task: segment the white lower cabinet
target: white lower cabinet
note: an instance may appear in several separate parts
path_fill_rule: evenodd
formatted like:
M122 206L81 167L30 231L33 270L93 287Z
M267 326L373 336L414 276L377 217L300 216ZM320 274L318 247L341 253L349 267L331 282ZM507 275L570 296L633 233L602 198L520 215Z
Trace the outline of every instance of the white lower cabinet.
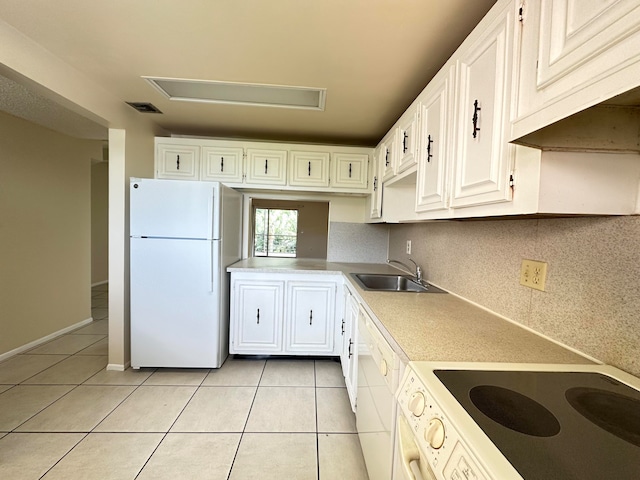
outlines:
M328 275L284 274L276 274L264 272L232 272L231 277L230 348L230 354L241 354L339 355L340 347L336 341L336 291L338 284L342 283L341 277Z
M342 348L340 356L343 374L345 378L345 382L352 409L355 413L356 409L357 385L357 332L359 309L359 302L346 285L344 286L344 307L341 331L342 339Z
M298 352L306 354L316 352L320 353L333 352L334 346L335 300L336 283L330 282L288 281L287 286L287 330L285 348L287 352Z
M280 353L283 347L282 334L284 281L273 281L265 279L244 279L233 281L232 290L231 315L231 353Z

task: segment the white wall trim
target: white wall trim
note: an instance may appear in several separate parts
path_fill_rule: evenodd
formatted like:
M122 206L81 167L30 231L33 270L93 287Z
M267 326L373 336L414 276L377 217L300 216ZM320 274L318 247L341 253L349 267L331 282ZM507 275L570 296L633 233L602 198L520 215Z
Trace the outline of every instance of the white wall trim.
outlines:
M91 284L91 286L92 288L97 286L109 283L109 279L101 281Z
M107 365L106 370L109 371L124 371L128 368L130 367L130 362L125 363L127 364L113 364L111 363Z
M76 329L92 322L94 318L90 317L86 319L71 325L46 336L2 354L0 354L0 361L3 361L11 357L36 347Z

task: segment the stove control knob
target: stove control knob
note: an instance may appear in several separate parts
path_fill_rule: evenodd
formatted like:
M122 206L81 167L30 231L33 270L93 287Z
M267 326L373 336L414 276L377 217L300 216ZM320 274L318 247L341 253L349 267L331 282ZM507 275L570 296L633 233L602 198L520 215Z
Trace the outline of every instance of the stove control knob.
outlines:
M409 409L414 416L419 417L423 414L425 407L426 403L425 398L423 393L419 391L415 391L412 395L410 400L408 404Z
M429 422L429 426L425 429L424 438L432 448L437 449L441 448L444 443L445 435L445 428L443 422L438 418L433 417Z

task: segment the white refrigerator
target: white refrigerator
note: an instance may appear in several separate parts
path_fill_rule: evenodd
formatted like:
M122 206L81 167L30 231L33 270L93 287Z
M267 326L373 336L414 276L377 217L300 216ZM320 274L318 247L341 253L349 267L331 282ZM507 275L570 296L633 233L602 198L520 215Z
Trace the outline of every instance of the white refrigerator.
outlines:
M219 183L131 178L130 185L130 265L131 363L133 368L150 367L219 368L228 355L229 309L229 275L225 268L241 258L242 218L242 194Z

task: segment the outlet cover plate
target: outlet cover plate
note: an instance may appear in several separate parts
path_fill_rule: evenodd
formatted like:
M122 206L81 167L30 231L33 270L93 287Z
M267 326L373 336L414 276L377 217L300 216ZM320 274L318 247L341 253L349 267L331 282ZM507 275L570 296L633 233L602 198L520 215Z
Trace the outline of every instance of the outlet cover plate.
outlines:
M545 291L546 276L547 268L547 263L545 262L524 259L521 264L520 279L520 284L541 291Z

